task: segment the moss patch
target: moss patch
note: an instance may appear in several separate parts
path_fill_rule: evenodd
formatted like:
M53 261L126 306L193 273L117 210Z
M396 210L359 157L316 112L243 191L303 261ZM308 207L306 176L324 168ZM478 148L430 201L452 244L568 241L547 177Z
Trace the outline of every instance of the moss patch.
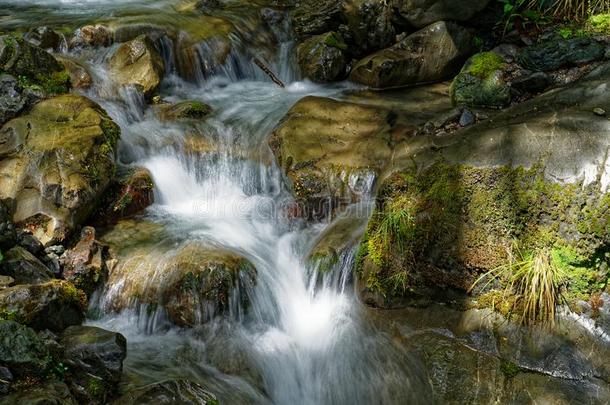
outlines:
M504 265L515 255L515 245L526 254L548 250L554 265L566 276L564 296L569 303L588 299L591 294L603 290L609 281L605 271L609 263L610 239L610 199L608 194L601 193L597 185L559 184L546 180L541 166L530 169L501 167L495 168L479 168L451 165L440 162L420 172L408 171L396 173L385 181L380 190L375 209L357 256L356 270L370 289L386 296L400 295L423 286L448 287L468 290L478 275ZM496 280L500 285L491 284L476 294L482 294L479 304L508 313L512 308L501 308L505 303L498 293L486 296L490 290L503 290L503 280Z
M600 14L596 15L592 15L589 19L588 24L591 30L597 33L610 34L610 14Z
M500 70L505 66L505 62L501 55L494 52L482 52L472 57L469 65L465 72L467 72L482 79L486 78L493 74L495 71Z

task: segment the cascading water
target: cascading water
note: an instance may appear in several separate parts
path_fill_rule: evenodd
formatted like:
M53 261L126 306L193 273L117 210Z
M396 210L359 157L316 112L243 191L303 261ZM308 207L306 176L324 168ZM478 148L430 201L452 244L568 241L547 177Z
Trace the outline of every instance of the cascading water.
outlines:
M307 224L286 214L292 200L265 142L269 133L294 102L307 95L341 96L347 85L324 87L297 80L290 59L290 44L284 36L274 68L287 85L284 90L273 84L251 62L252 53L232 52L226 64L212 75L198 75L196 84L188 83L175 76L173 67L164 81L162 96L167 101L195 99L211 104L216 114L204 124L161 123L137 93L124 89L116 95L104 67L104 53L73 55L88 64L94 74L95 86L86 94L100 103L123 129L119 158L122 164L147 167L154 179L156 202L142 220L162 228L161 234L139 235L130 243L144 245L140 257L127 249L120 258L139 262L127 272L113 274L95 304L103 316L92 323L126 334L130 346L125 366L129 384L136 385L180 376L201 382L227 403L320 404L428 403L431 398L427 381L422 381L416 363L386 334L374 329L348 284L354 259L353 249L343 252L331 274L323 276L306 265L307 247L329 224ZM256 284L249 292L251 306L245 314L236 302L230 316L191 330L182 330L169 326L162 311L133 305L119 314L113 312L112 301L126 292L132 277L149 277L149 285L164 283L164 260L179 248L194 241L235 252L247 258L257 270ZM349 183L371 194L372 178L354 176ZM175 57L166 39L157 44L169 67ZM193 140L209 145L210 153L195 153L188 147ZM368 213L366 200L356 211Z

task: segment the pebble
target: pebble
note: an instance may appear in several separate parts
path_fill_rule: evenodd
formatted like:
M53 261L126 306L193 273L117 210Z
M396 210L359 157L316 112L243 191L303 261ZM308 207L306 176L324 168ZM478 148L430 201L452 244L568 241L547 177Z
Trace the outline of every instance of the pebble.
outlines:
M604 116L606 115L606 111L604 109L597 107L593 109L593 113L598 116Z
M465 109L462 113L459 120L459 125L463 127L471 125L475 122L476 119L473 113L467 109Z

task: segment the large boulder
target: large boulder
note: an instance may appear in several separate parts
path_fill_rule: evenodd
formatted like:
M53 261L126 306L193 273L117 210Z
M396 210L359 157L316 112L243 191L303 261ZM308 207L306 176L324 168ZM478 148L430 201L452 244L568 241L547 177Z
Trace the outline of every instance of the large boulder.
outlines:
M146 36L142 35L132 40L124 43L120 45L109 59L109 68L113 79L118 86L136 86L147 97L151 97L157 90L163 78L165 69L163 60L155 48L153 42Z
M459 74L454 78L451 89L451 94L453 103L460 106L503 107L510 103L511 99L511 88L504 77L504 69L506 65L504 59L500 55L493 52L484 52L475 55L469 59Z
M113 405L144 405L149 404L170 405L178 403L186 405L213 405L218 403L216 397L199 384L186 380L169 380L162 382L148 385L129 392L114 402Z
M127 257L119 262L110 275L109 285L122 285L121 289L114 288L109 297L108 304L113 309L118 310L148 305L153 312L157 309L163 309L171 323L185 327L195 326L205 323L218 315L228 314L232 304L237 303L243 309L247 308L249 290L255 282L256 272L253 266L243 257L230 252L208 247L197 243L189 243L174 252L161 253L141 251L142 255L132 253Z
M403 153L402 143L414 135L421 126L453 110L448 98L440 95L447 90L444 84L427 88L413 89L403 92L393 101L377 99L374 94L367 92L365 102L357 95L345 101L310 96L299 100L289 111L272 133L269 143L279 165L290 180L296 198L304 210L303 214L309 218L322 218L344 205L360 201L371 193L375 178L397 163Z
M25 87L39 87L47 94L59 94L67 92L70 86L69 76L60 63L51 55L44 50L31 44L23 39L5 35L0 36L0 70L16 77L20 78L21 84Z
M330 82L339 79L345 74L347 58L345 54L347 47L341 36L334 32L330 32L310 38L298 46L297 51L297 56L300 68L305 76L315 82L321 83Z
M4 318L17 321L38 330L47 329L54 331L60 331L71 325L77 325L83 322L85 316L84 312L87 307L87 299L83 292L77 289L70 282L54 280L43 284L29 285L19 285L0 290L0 312Z
M51 364L52 359L49 352L42 339L30 328L13 321L1 319L5 316L0 316L0 364L9 368L12 374L18 377L27 376L44 376Z
M40 102L28 113L6 123L0 130L0 199L11 201L14 206L13 220L19 227L31 230L35 237L46 245L63 241L75 227L84 221L95 208L95 204L107 187L114 170L114 153L120 130L99 105L79 95L68 94Z
M121 334L90 326L71 326L61 334L60 343L64 348L63 361L68 370L65 377L75 397L83 403L96 404L103 404L108 403L109 399L116 394L121 377L124 360L126 356L126 340Z
M413 161L381 183L377 204L360 249L357 271L365 301L381 306L402 305L400 298L418 296L431 296L431 291L447 293L452 289L467 291L480 273L505 268L516 257L549 262L562 274L563 297L572 305L600 291L607 265L601 257L609 243L610 199L608 193L610 182L610 163L607 152L610 145L610 120L593 112L597 109L608 110L610 106L607 83L610 76L610 64L605 64L574 85L548 93L509 109L490 120L445 137L420 140L404 146ZM505 278L498 288L506 287ZM488 302L495 301L492 292Z
M437 22L412 34L393 46L370 55L357 62L351 72L350 77L352 81L376 88L385 88L403 86L407 86L440 81L450 78L456 73L473 50L473 36L470 31L452 22Z
M33 255L21 246L16 246L4 253L4 260L0 262L0 274L12 277L17 284L40 284L51 280L54 274L39 260Z
M445 20L462 21L460 22L468 21L489 4L491 0L474 0L459 2L451 0L391 0L394 6L410 26L417 28L421 28L432 23Z
M106 263L110 258L108 247L102 244L96 240L95 228L87 226L82 229L80 239L75 246L65 252L60 258L60 262L63 267L63 277L74 284L77 288L84 291L89 297L97 288L108 276L108 269Z

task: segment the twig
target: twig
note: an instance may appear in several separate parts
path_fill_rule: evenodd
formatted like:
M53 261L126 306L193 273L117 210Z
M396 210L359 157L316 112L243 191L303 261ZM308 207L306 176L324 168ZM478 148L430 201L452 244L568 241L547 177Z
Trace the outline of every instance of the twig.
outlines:
M264 64L261 60L254 56L253 60L256 65L266 74L269 76L272 81L282 88L286 87L285 86L283 82Z

